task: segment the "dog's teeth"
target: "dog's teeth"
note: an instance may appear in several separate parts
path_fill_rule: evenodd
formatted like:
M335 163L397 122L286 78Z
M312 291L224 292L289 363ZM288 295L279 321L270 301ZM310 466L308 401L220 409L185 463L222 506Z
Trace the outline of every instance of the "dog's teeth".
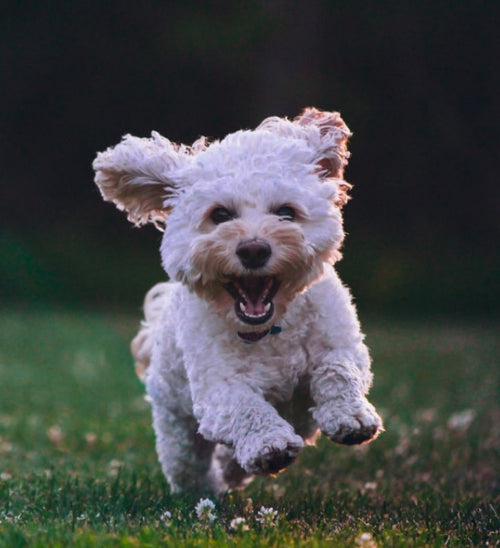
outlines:
M244 313L246 312L246 308L243 302L240 302L239 304L240 310Z
M273 282L270 278L266 284L262 297L262 301L264 301L266 299Z
M238 291L241 298L245 301L249 300L248 299L248 298L244 292L242 291L244 290L239 289L239 291Z
M270 302L266 304L264 308L265 312L268 313L271 308L271 304Z

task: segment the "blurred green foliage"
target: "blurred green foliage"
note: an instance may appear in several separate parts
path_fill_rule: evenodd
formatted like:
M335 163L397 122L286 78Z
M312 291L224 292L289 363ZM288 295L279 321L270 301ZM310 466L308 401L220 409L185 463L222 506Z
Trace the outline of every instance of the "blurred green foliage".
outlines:
M135 230L122 223L116 241L85 233L85 229L22 238L18 235L0 234L0 299L4 306L20 306L61 305L66 307L109 308L120 310L139 310L145 293L153 284L167 278L161 267L159 247L161 235L153 229ZM433 248L415 249L391 248L351 233L347 240L342 261L336 266L343 280L352 290L358 307L362 313L381 316L397 315L411 317L425 316L498 317L500 309L498 275L500 268L498 257L471 252L466 256L453 254L450 250Z
M121 0L98 3L57 1L49 2L10 2L1 10L3 99L0 105L1 162L0 297L3 302L48 302L135 307L150 284L163 277L156 252L158 238L131 230L121 216L103 203L92 179L91 163L97 151L116 143L125 132L147 137L153 128L176 142L192 143L201 133L217 139L236 129L253 127L269 115L294 117L305 105L341 111L354 133L350 147L353 154L346 176L354 185L353 200L346 209L346 228L350 232L340 269L362 308L375 311L432 314L498 314L500 230L496 157L499 143L500 56L496 55L500 3L487 0L430 2L311 0L307 3L251 0L240 2L136 2Z

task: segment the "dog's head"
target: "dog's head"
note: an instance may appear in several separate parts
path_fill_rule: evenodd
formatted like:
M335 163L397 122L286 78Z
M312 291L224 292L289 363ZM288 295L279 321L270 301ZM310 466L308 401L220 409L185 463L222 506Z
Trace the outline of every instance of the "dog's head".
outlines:
M95 180L104 198L128 213L128 218L137 225L149 222L166 224L161 250L164 268L171 279L183 282L198 295L210 303L248 340L258 340L285 312L289 303L323 272L324 264L335 262L340 256L339 250L344 237L341 213L350 185L343 180L343 171L349 155L346 145L350 132L338 113L323 112L309 108L292 121L275 117L266 119L254 131L239 131L210 144L202 137L190 147L175 144L156 133L148 139L126 136L120 144L99 154L94 162Z

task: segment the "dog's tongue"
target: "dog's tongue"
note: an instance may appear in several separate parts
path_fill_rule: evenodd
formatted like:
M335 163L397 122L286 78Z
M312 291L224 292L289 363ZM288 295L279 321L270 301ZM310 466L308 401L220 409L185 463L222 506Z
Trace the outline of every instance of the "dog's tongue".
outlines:
M264 301L269 289L271 282L271 278L265 277L249 277L239 282L246 296L245 303L245 311L248 315L257 316L266 313Z

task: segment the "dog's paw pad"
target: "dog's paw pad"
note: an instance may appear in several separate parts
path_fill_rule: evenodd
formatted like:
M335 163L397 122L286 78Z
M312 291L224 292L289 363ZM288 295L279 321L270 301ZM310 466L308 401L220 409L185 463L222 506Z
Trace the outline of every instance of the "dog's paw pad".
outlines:
M380 425L366 425L368 426L360 425L357 429L346 425L341 425L338 431L333 435L329 437L335 442L347 445L353 445L365 443L370 441L377 437L381 430Z
M382 420L370 403L364 401L363 405L358 405L356 411L351 414L345 412L340 414L332 415L334 420L328 421L323 431L331 440L337 443L348 445L362 444L370 441L376 438L383 429Z
M291 464L297 456L300 448L291 446L287 446L284 450L269 448L265 450L256 458L252 464L252 466L257 474L276 474Z
M276 436L276 437L258 440L254 440L246 446L246 454L240 460L241 465L248 473L260 475L275 474L287 467L293 462L302 448L304 444L302 437L295 435L289 436Z

